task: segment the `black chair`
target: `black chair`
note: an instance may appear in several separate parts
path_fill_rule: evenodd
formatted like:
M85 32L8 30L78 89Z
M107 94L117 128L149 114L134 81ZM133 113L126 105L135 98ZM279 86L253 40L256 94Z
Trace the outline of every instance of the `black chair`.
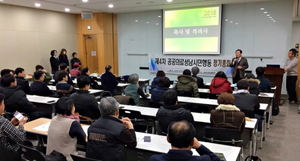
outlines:
M21 154L22 158L23 158L30 161L46 161L46 156L41 152L32 147L24 146L26 145L19 144L22 155Z
M150 107L159 108L165 103L161 102L155 102L149 101L149 103Z
M104 85L97 85L97 88L96 89L107 91L107 87Z
M220 95L220 93L216 94L209 93L208 96L209 99L218 99L218 98Z
M192 92L188 91L176 91L178 95L178 96L191 97L193 96Z
M240 109L241 111L242 112L246 115L244 116L251 118L255 118L255 112L252 110Z
M21 156L18 152L8 148L9 147L3 146L5 145L0 144L0 158L1 158L0 160L7 161L19 161L21 160Z
M131 97L129 96L118 95L114 96L114 97L117 101L119 104L132 105L136 105L134 99Z
M71 154L71 159L72 157L73 161L102 161L100 160L99 160L88 158L81 156Z

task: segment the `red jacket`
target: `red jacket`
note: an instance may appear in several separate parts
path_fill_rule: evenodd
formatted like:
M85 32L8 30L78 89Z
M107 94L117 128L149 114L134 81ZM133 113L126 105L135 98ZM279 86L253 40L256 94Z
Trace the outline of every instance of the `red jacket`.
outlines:
M225 78L215 77L217 78L213 78L210 85L210 93L215 94L228 92L226 93L232 93L231 83L226 79Z

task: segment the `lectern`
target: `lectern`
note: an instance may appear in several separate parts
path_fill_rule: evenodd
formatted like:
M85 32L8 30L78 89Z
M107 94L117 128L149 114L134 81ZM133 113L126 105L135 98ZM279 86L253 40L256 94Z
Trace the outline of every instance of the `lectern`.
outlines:
M277 105L280 105L281 94L282 84L283 76L285 72L284 73L284 69L276 67L266 67L264 68L265 70L264 77L268 79L273 83L275 84L277 88L276 87L275 94L275 98Z

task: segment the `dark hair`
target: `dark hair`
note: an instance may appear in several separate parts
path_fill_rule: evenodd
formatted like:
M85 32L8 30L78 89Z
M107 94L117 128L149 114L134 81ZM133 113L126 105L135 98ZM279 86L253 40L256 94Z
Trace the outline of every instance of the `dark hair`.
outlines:
M256 71L257 76L263 76L265 71L264 67L258 67L257 66Z
M237 49L235 52L239 51L241 54L243 53L241 49Z
M170 84L170 79L167 77L161 77L158 82L158 87L164 87L169 88Z
M112 70L112 66L111 65L107 65L106 67L105 65L105 71L108 72L111 68Z
M165 91L163 96L163 100L165 105L175 105L177 101L177 97L178 95L176 91L172 89L168 89L170 90Z
M83 88L87 85L90 85L91 82L89 77L85 76L81 76L77 77L77 82L78 88Z
M64 77L65 77L69 74L65 71L59 71L58 75L57 76L58 81L62 81Z
M51 56L54 56L54 53L58 51L55 50L52 50L50 53Z
M256 77L251 73L246 73L245 76L246 79L256 79Z
M84 67L81 71L82 76L83 75L88 75L86 74L89 70L89 68L87 66L85 69Z
M249 84L248 81L244 80L239 80L237 83L237 87L238 89L242 89L247 90L249 88Z
M67 97L61 97L56 103L55 110L57 114L67 115L71 115L72 109L74 105L73 100L71 98Z
M299 52L295 49L293 48L288 51L291 51L294 56L297 56L295 55Z
M42 70L45 68L41 65L36 65L35 70L36 68L36 71L41 69Z
M156 74L156 77L165 77L165 72L162 70L158 70Z
M228 93L223 93L218 97L217 102L218 100L218 104L227 104L234 105L234 96L232 94Z
M73 58L74 56L75 55L78 53L74 52L73 52L72 55Z
M10 74L6 74L2 77L1 78L1 83L3 87L8 87L12 84L11 83L15 82L15 80L16 80L14 76Z
M18 75L18 74L23 72L24 70L25 69L19 67L15 69L15 74Z
M183 75L191 75L191 71L189 69L185 69L183 72Z
M228 79L226 75L223 71L220 71L216 73L215 78L218 77Z
M61 63L60 66L59 64L60 70L64 70L69 66L65 63Z
M194 126L190 123L186 122L188 121L183 120L183 121L176 122L172 122L168 127L168 135L169 141L173 147L180 148L186 148L190 146L193 140L196 135L196 130Z
M1 102L5 99L5 95L2 93L0 93L0 103L3 103Z
M60 55L64 55L63 54L64 51L67 52L67 50L63 48L64 49L61 49ZM68 56L66 55L65 55L66 57Z
M2 77L6 74L11 74L9 73L13 71L10 69L4 69L2 70L1 71L1 77Z
M34 78L37 80L41 78L44 73L45 72L40 71L36 71L35 73L34 71Z

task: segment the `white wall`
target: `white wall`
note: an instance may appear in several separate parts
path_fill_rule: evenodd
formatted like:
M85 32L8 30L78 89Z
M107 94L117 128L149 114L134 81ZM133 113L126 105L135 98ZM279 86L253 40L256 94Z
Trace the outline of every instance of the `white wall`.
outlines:
M229 55L234 57L234 52L237 48L241 48L244 52L243 56L274 56L270 59L263 59L263 63L259 59L249 58L248 61L250 66L249 70L255 71L256 66L264 66L267 64L280 64L282 68L287 57L287 51L294 46L291 46L292 22L292 10L293 0L287 0L285 1L260 2L254 3L244 3L223 5L221 55ZM119 62L120 70L120 75L125 74L129 74L134 72L139 74L141 78L152 78L156 75L150 73L146 70L140 70L139 66L148 66L148 56L139 56L127 55L127 53L137 53L162 54L162 18L158 18L158 15L162 15L162 10L157 11L153 11L118 14ZM263 7L276 21L274 24L260 9ZM177 75L167 75L172 79L176 79ZM210 81L212 77L204 77L205 81ZM233 24L229 22L233 20ZM284 89L282 93L286 93ZM225 21L226 18L230 21ZM282 86L285 87L285 82Z
M50 65L49 61L50 55L50 51L54 49L59 52L63 48L67 49L69 58L71 58L71 54L73 51L77 51L77 27L76 16L73 14L62 13L50 11L7 5L0 4L0 69L7 68L14 69L17 67L23 67L27 73L32 73L35 69L35 65L39 64L43 65L50 73Z

